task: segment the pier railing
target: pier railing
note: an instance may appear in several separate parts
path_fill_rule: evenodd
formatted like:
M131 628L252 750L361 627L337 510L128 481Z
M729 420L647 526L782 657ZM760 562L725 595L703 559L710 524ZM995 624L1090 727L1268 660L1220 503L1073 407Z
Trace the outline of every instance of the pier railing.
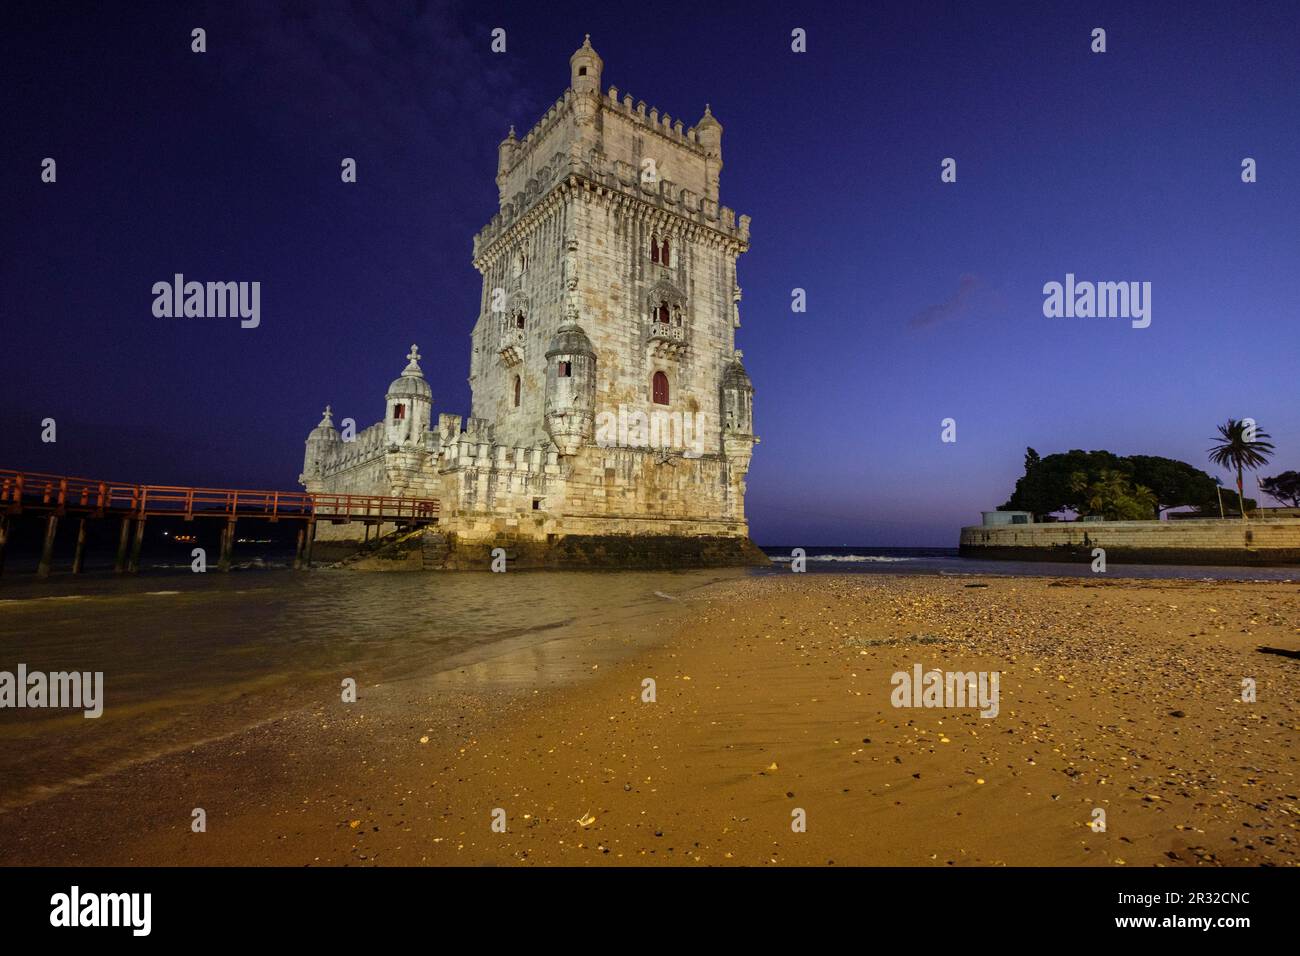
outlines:
M10 517L29 512L44 514L47 523L37 573L43 577L50 573L58 523L64 515L80 518L72 567L73 574L81 571L86 545L88 520L115 517L122 519L115 565L116 571L137 571L148 517L178 517L188 520L214 518L224 519L218 567L230 570L237 522L242 519L304 521L298 533L294 567L310 567L317 522L323 520L335 523L359 521L369 524L391 523L420 526L438 521L439 500L401 497L130 484L40 473L0 469L0 574L2 570Z
M129 484L39 473L0 469L0 513L13 514L32 511L91 516L121 515L126 517L173 516L189 519L204 518L291 520L313 520L429 523L438 520L439 500L399 497Z

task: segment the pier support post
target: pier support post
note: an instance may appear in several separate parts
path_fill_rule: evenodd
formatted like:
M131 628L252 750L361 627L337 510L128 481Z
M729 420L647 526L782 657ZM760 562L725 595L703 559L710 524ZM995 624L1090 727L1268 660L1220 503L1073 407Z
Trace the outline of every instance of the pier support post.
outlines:
M87 519L83 517L79 521L78 531L72 567L72 574L79 574L82 572L85 548L87 536Z
M304 566L309 569L312 564L312 553L316 527L315 518L308 520L308 526L306 530L306 539L304 559Z
M114 567L115 573L123 573L127 567L127 559L132 519L125 515L121 520L119 538Z
M53 552L59 517L55 514L50 514L47 518L45 534L37 572L39 577L48 577L51 570Z
M0 576L3 575L5 548L7 541L9 522L7 515L0 515Z
M305 529L300 529L297 536L297 541L294 562L294 570L302 570L304 559L305 533Z
M142 514L136 521L134 536L131 551L128 568L129 573L138 573L140 565L140 557L142 548L145 526L145 518Z
M230 570L235 534L236 520L228 520L223 530L220 549L219 570L226 573Z

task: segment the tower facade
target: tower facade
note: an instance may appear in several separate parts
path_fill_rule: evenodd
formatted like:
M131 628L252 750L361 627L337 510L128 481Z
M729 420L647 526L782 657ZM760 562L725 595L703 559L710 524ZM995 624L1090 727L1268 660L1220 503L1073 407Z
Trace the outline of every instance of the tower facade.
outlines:
M749 245L749 218L718 205L723 129L707 105L699 121L691 127L611 86L603 95L598 88L604 64L588 40L571 57L570 87L522 141L510 134L498 155L499 212L475 240L474 264L482 276L481 310L475 327L471 374L474 417L495 420L499 436L526 443L545 437L546 350L551 339L571 314L600 357L596 371L596 415L689 415L703 454L723 454L720 380L737 358L735 336L739 318L736 259Z
M522 139L512 127L498 149L498 211L473 240L473 264L482 278L480 303L470 339L471 416L444 415L430 425L432 397L412 352L407 370L389 389L382 441L385 456L402 455L401 468L387 467L405 493L437 494L445 525L466 538L519 531L552 539L566 535L715 536L748 538L743 496L754 443L752 386L735 343L740 322L737 259L748 248L750 220L719 204L723 127L707 106L692 125L611 86L602 92L604 63L587 38L569 59L569 87ZM317 468L321 488L331 484L328 461ZM412 451L423 451L423 467L412 470Z

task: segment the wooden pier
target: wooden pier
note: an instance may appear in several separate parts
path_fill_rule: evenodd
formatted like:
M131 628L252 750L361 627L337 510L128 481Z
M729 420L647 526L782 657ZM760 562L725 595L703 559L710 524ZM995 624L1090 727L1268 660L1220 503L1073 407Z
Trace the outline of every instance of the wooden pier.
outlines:
M79 521L72 573L82 572L88 520L120 520L115 566L116 572L138 572L146 520L153 517L224 521L218 565L221 571L230 570L238 521L301 521L294 568L310 567L317 522L378 524L393 523L411 528L438 522L439 500L432 499L130 484L0 469L0 575L3 571L5 546L14 518L25 513L44 514L46 523L37 574L48 577L52 567L55 540L60 519L72 517Z

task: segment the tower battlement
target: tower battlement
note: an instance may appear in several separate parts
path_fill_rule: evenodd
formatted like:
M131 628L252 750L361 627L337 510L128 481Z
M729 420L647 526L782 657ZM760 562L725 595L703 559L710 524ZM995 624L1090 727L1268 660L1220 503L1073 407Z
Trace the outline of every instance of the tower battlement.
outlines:
M642 181L667 180L715 203L719 201L719 179L722 166L722 127L707 104L698 122L689 126L677 119L611 85L604 94L599 87L603 63L587 39L570 60L570 85L521 140L515 138L514 126L499 145L497 174L498 200L503 209L559 153L570 163L578 163L599 170L621 161L632 166Z
M601 100L601 108L626 118L650 132L697 152L702 157L706 155L709 147L701 138L695 126L685 128L682 119L673 120L670 114L661 112L657 106L647 106L644 100L634 100L632 94L624 92L621 96L618 87L611 85ZM575 92L570 88L550 107L523 138L514 140L513 127L505 142L514 142L506 163L500 172L508 173L528 158L547 133L569 115L575 99Z

